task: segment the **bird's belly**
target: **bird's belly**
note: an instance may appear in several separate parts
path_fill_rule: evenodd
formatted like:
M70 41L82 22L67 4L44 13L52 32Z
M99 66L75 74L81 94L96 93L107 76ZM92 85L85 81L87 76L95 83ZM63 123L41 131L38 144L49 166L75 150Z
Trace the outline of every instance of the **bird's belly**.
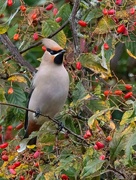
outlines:
M40 93L39 96L34 100L36 101L31 102L30 100L29 105L29 109L36 110L34 111L38 111L42 114L51 118L53 118L62 108L66 100L68 92L68 90L60 89L58 93L58 87L53 87L53 88L51 91L50 88L42 91L40 96ZM48 118L43 116L35 117L34 118L35 114L30 112L29 113L29 119L32 119L38 123L36 124L40 124L42 125ZM36 90L33 94L35 97L35 93L37 94ZM43 95L44 93L44 97Z

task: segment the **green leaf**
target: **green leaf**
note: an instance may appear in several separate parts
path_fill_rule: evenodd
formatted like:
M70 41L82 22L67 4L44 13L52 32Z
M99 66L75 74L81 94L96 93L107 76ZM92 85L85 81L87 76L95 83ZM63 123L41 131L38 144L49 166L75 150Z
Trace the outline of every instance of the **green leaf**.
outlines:
M35 179L36 180L46 180L42 172L40 172Z
M26 98L24 91L18 86L14 86L13 88L14 92L11 94L6 94L6 98L8 102L9 103L13 104L23 107L21 106L25 106ZM19 113L24 114L24 110L23 110L19 108L14 108L15 113Z
M39 1L33 0L24 0L25 3L29 6L43 5L44 4L47 2L51 2L50 1L46 0L37 0Z
M131 154L132 150L132 146L136 145L136 132L130 135L128 135L128 139L126 143L125 149L125 153L128 160L131 160L132 158L132 152Z
M108 106L105 101L97 100L91 100L88 105L92 112L95 113L97 111L99 111L104 110L108 108Z
M104 17L99 20L101 21L99 21L97 26L93 33L96 34L105 34L109 33L109 31L113 29L117 26L113 19L112 18L108 16L104 16Z
M83 98L87 95L87 92L84 87L82 83L83 82L78 82L75 88L75 89L72 94L73 100L73 102L75 102Z
M126 45L127 52L129 55L130 56L134 58L135 60L136 58L136 50L135 46L136 42L131 42L127 41L126 43L125 41L125 47Z
M102 12L100 8L96 8L91 10L91 11L89 11L89 13L87 12L86 15L83 18L83 20L89 23L92 19L96 19L102 16ZM86 16L86 17L85 17Z
M52 20L46 20L42 25L42 34L44 37L48 37L50 35L56 30L61 27L59 26L60 25L56 22ZM65 47L66 43L66 37L62 29L60 32L55 35L53 39L57 42L60 46Z
M68 20L69 17L71 13L71 9L70 4L66 3L64 5L63 4L59 10L59 12L58 12L56 17L61 17L62 19L62 21L60 22L64 23L67 19Z
M117 157L118 159L118 155L122 152L121 151L125 149L126 141L126 135L122 135L122 134L118 132L117 134L117 131L114 135L114 136L110 144L110 158L113 162Z
M92 160L94 161L89 160L91 161L88 161L87 165L84 167L81 173L81 179L83 179L83 178L95 173L96 172L101 169L102 166L105 161L104 161L97 159ZM98 176L98 175L99 174L95 175Z

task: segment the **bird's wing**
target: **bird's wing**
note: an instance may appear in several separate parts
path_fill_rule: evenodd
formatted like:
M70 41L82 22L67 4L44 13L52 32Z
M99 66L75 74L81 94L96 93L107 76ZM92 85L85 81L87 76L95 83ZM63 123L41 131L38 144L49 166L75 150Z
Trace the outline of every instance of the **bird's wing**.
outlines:
M28 99L26 108L28 108L30 99L34 90L34 86L32 86L30 90L30 92L28 96ZM26 131L28 124L28 110L26 110L25 119L24 127Z

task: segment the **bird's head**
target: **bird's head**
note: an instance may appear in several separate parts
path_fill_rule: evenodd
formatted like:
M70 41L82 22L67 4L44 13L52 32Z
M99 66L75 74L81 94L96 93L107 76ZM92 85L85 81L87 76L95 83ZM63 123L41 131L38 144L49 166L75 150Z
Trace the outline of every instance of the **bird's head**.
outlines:
M58 65L61 65L63 61L63 56L65 52L65 50L54 41L52 39L44 38L42 42L43 42L43 43L46 48L46 50L44 54L44 59L52 62Z

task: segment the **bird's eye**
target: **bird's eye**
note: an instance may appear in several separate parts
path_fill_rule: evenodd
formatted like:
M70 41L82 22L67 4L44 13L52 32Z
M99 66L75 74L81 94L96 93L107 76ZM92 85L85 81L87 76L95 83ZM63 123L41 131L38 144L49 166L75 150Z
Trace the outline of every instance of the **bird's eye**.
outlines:
M50 50L52 49L47 48L47 51L52 55L56 54L56 51Z
M50 54L54 55L56 53L52 50L50 50Z

